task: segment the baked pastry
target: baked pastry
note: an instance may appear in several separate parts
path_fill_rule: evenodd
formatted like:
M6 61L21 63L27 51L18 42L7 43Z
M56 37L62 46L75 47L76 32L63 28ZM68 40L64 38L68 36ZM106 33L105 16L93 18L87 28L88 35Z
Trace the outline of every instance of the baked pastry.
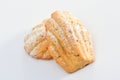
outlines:
M67 12L55 11L56 12L52 13L51 18L47 20L47 21L45 25L47 28L47 39L50 43L48 49L51 55L60 66L66 71L70 73L75 71L81 68L82 68L88 64L92 63L94 60L94 53L92 41L90 35L90 34L87 29L85 29L82 23L77 18L73 17L71 13Z
M24 47L27 53L33 57L35 58L46 59L50 59L53 57L49 54L48 49L49 43L46 39L46 29L45 24L47 20L48 19L45 20L40 24L33 28L33 29L30 33L25 36L24 43L25 43Z

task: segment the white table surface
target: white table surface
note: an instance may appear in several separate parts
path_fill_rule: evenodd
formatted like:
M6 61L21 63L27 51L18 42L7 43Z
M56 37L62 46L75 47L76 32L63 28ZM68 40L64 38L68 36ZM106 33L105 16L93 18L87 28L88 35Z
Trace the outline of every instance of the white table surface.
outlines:
M0 80L120 80L120 1L118 0L0 0ZM92 64L72 74L69 74L63 71L63 69L56 64L53 60L48 61L38 60L32 58L26 54L23 48L24 42L23 44L24 35L30 31L32 27L33 27L38 24L44 19L51 16L49 15L56 10L66 10L71 12L83 22L88 30L92 33L92 36L95 48L95 55L96 61Z

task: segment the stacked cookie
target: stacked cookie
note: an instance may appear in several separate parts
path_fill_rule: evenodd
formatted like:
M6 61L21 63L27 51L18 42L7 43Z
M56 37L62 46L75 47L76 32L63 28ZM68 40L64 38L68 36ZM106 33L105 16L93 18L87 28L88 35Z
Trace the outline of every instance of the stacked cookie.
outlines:
M92 63L94 60L94 52L93 45L90 34L88 30L84 28L83 24L76 18L70 13L68 12L56 11L51 14L51 18L45 20L39 25L34 28L33 28L32 32L27 35L26 34L25 41L25 46L24 46L27 53L28 53L32 56L36 58L43 59L52 59L52 58L66 71L70 73L82 68L88 64Z

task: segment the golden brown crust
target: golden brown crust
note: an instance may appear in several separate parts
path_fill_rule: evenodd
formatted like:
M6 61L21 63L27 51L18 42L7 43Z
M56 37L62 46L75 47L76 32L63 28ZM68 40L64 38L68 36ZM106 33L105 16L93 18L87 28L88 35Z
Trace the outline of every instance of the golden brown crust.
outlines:
M45 59L50 59L53 57L49 54L48 49L48 44L49 44L47 40L46 39L46 31L45 24L47 20L44 20L42 23L33 28L31 32L25 36L24 43L25 43L24 47L27 53L29 53L32 57L36 58Z
M58 64L66 71L70 73L82 68L88 64L92 63L94 60L94 51L92 42L90 34L88 30L84 28L84 26L79 19L75 18L71 13L67 12L55 11L55 12L51 14L51 18L45 20L40 24L33 28L32 32L27 35L24 40L25 44L25 47L24 45L26 52L30 55L35 58L42 59L50 59L53 57Z
M79 69L84 67L86 65L94 61L94 54L92 42L90 37L89 36L88 31L84 28L82 23L77 19L73 17L70 13L58 11L56 11L50 16L53 17L46 22L47 32L47 39L50 43L50 45L49 49L50 53L56 61L61 67L68 72L73 72Z

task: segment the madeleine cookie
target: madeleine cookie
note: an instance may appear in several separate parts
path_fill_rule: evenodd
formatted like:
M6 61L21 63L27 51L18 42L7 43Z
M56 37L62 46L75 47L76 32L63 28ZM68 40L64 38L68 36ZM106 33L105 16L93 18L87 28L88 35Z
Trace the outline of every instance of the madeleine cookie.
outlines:
M53 57L49 54L48 49L49 43L46 39L46 29L45 24L47 20L45 20L39 25L38 25L35 27L33 29L30 33L25 36L24 43L25 43L24 47L27 53L33 57L35 58L46 59L50 59Z
M77 18L73 17L71 13L67 12L55 11L51 16L51 18L47 20L46 24L45 24L47 28L47 39L50 43L48 49L51 55L56 61L65 71L70 72L70 73L82 68L86 65L93 62L94 60L94 51L92 41L90 35L90 34L87 29L85 29L83 25Z

